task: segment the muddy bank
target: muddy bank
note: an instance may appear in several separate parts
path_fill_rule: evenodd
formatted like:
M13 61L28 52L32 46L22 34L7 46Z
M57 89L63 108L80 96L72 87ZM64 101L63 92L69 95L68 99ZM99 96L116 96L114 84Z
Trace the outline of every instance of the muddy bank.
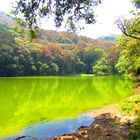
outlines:
M129 116L125 114L125 116L122 115L123 112L116 106L114 105L110 105L103 108L96 110L93 111L89 114L91 115L95 118L95 122L94 122L88 127L83 126L79 128L76 132L69 134L61 136L51 139L52 140L124 140L132 138L135 134L134 129L135 129L135 125L134 121L136 116L136 114L132 115L132 112L130 112L131 116L130 114ZM136 104L140 102L140 84L137 84L135 88L135 93L137 94L133 96L128 99L128 102L132 103L132 108ZM136 134L138 132L139 134L139 130L136 130ZM136 135L139 136L139 135L140 134ZM136 100L135 98L136 96Z
M134 119L134 117L132 116L122 116L120 111L115 105L111 105L89 113L95 118L95 120L90 126L86 127L87 126L82 126L76 131L70 134L66 134L61 136L58 136L54 138L47 138L43 140L125 140L133 136L132 135L131 131L134 125L133 123ZM42 139L30 137L28 136L22 136L15 139L16 140L27 140L25 139L32 140L42 140Z
M95 122L94 122L88 127L83 126L79 128L76 132L69 134L68 134L51 139L52 140L124 140L128 139L133 138L135 134L134 129L135 131L135 124L134 122L136 115L135 113L133 116L131 111L131 115L129 115L129 116L125 114L125 116L122 115L122 112L117 106L113 105L109 105L111 106L107 106L101 109L95 110L90 113L95 119ZM137 84L137 87L135 87L136 91L135 90L136 96L135 95L131 97L128 99L128 103L130 98L130 100L133 106L138 103L139 105L140 99L140 84ZM136 130L137 136L140 136L139 131L140 133L140 130ZM138 123L138 128L140 127ZM136 97L138 98L135 99L135 96ZM134 104L133 102L134 100ZM47 138L46 140L48 140Z
M105 113L103 114L98 115L100 116L95 117L95 121L91 126L87 127L83 126L81 127L75 132L74 133L61 136L54 138L50 140L124 140L130 137L131 136L130 129L130 127L134 124L130 121L122 120L121 118L117 116L110 113Z
M89 115L95 118L95 120L90 126L86 127L87 126L82 126L76 131L70 134L66 134L61 136L58 136L54 138L47 138L42 140L121 140L129 138L131 136L130 129L132 125L133 127L133 117L123 116L121 114L120 110L114 105L109 105L111 106L107 106L101 109L95 110L89 113ZM41 140L43 139L33 137L25 136L20 136L22 137L18 137L14 140L23 140L27 139L32 140Z

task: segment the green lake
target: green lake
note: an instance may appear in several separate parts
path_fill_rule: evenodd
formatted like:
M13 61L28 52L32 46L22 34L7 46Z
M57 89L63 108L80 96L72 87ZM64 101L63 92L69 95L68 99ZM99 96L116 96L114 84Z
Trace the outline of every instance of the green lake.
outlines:
M122 99L133 94L133 82L122 77L100 77L86 76L82 77L82 76L57 77L29 77L7 78L0 78L0 139L12 140L12 136L18 134L18 133L23 135L27 134L25 133L31 126L37 129L33 131L29 129L30 133L27 133L29 135L31 132L33 136L36 131L42 131L40 127L36 127L41 124L46 131L46 134L50 132L46 130L45 126L49 125L48 129L55 127L54 130L59 131L55 126L54 121L57 127L57 123L61 122L61 126L65 121L63 121L68 119L71 125L72 123L70 120L74 120L76 118L80 115L94 109L100 108L106 105L119 102ZM78 122L80 119L78 117Z

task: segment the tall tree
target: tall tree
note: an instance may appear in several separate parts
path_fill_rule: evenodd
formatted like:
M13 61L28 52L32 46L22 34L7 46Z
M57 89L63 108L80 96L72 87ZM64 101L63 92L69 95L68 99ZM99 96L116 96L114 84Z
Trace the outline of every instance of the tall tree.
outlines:
M131 74L136 75L136 76L140 74L140 40L137 40L130 37L128 37L124 35L123 35L121 36L120 36L117 42L117 46L119 51L120 51L120 56L116 65L116 67L119 73Z

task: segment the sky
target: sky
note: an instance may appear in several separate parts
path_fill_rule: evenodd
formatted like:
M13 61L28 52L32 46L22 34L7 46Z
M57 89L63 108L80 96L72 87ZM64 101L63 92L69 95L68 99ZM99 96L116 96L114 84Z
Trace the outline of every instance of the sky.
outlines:
M93 38L97 38L101 36L104 36L112 34L121 34L121 31L120 31L115 23L115 19L116 20L120 17L125 17L129 15L129 10L130 12L133 8L132 4L131 4L130 0L103 0L102 4L96 7L94 7L96 16L96 20L97 20L96 24L92 25L84 25L84 28L86 28L79 33L81 35L82 35ZM6 12L6 13L10 12L11 6L12 8L12 3L16 1L14 0L0 0L0 11ZM54 28L54 23L51 21L46 24L46 22L43 22L41 27L45 29L51 29L56 30L55 26ZM63 28L59 30L64 30L64 28Z

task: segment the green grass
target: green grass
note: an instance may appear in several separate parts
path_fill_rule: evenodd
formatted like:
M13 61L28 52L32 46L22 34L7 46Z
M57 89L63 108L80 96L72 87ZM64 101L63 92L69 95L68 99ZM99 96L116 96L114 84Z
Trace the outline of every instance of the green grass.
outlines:
M137 94L127 99L121 101L120 104L122 110L124 114L132 115L136 115L140 114L140 95L137 95Z
M128 140L139 140L140 138L140 96L139 94L135 94L137 95L134 95L131 97L122 101L121 100L120 106L122 110L122 111L124 114L132 116L132 115L137 117L136 118L134 121L134 124L131 129L130 132L131 130L131 138Z

